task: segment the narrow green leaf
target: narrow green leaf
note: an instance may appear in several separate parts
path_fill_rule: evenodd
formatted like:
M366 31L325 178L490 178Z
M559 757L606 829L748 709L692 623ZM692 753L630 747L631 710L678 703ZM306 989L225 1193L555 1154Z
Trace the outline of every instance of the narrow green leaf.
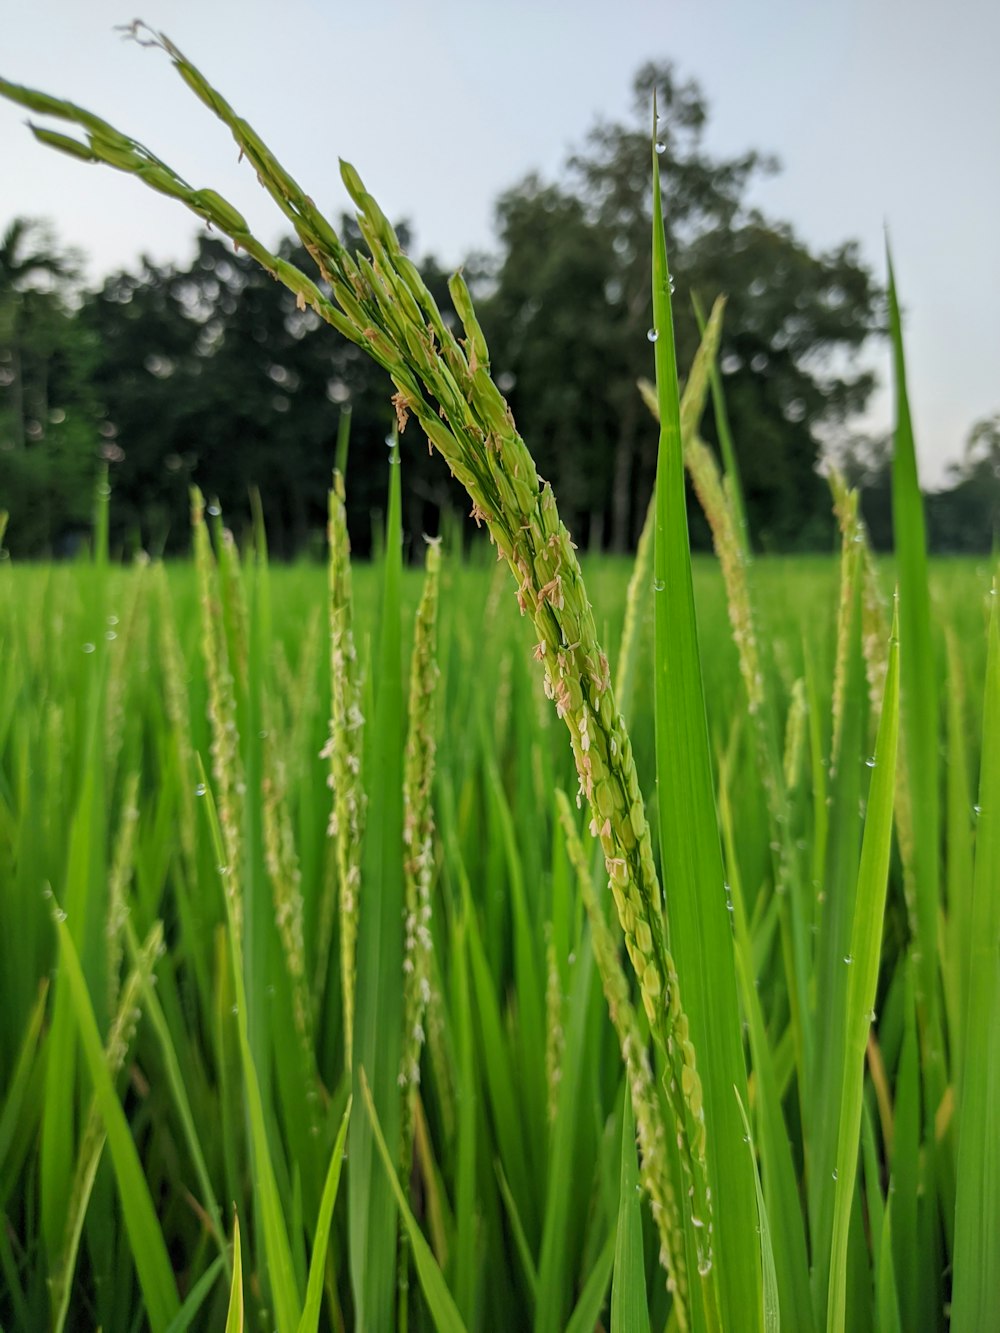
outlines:
M186 1333L195 1321L218 1278L225 1268L225 1261L221 1255L216 1257L210 1265L191 1288L177 1315L168 1327L167 1333Z
M194 1116L169 1026L156 990L147 975L141 972L144 1008L159 1042L168 1081L198 1180L202 1204L205 1209L223 1261L228 1266L228 1251L221 1223L221 1209L216 1199L200 1138L196 1129ZM125 925L128 950L134 966L138 960L139 947L131 921L127 919Z
M243 1333L244 1323L244 1298L239 1218L234 1216L232 1268L232 1278L230 1290L230 1297L224 1333Z
M563 1327L570 1296L575 1265L571 1261L570 1237L574 1190L582 1169L577 1147L582 1132L581 1097L582 1062L587 1032L587 1021L594 966L589 934L585 934L578 949L569 1001L569 1015L548 1173L541 1253L538 1266L538 1292L535 1333L554 1333Z
M296 1327L302 1314L288 1232L275 1172L257 1069L251 1052L241 945L231 897L223 888L228 918L227 936L232 965L237 1029L252 1150L254 1185L267 1262L269 1283L279 1326L283 1329ZM225 865L224 846L220 824L203 765L199 755L200 786L203 790L217 865Z
M723 462L725 475L728 480L736 521L737 534L744 556L749 554L749 526L747 521L742 484L728 417L723 386L717 358L713 356L709 366L709 378L716 426ZM697 294L693 294L692 299L699 331L704 337L705 323L704 312Z
M47 979L41 984L22 1037L16 1063L9 1077L0 1118L0 1178L2 1178L17 1127L27 1095L33 1068L39 1057L38 1045L48 991ZM0 1197L0 1208L3 1201Z
M891 1194L885 1212L880 1242L876 1258L877 1268L876 1288L877 1326L879 1333L903 1333L893 1264L892 1225L892 1199Z
M894 619L864 832L850 949L843 962L849 971L846 1012L844 1016L844 1077L841 1091L827 1321L828 1333L838 1333L845 1328L848 1242L857 1171L866 1045L874 1006L880 957L892 833L899 717L899 643Z
M65 921L57 918L56 925L59 939L61 964L68 984L81 1043L97 1101L105 1126L126 1227L149 1321L154 1333L165 1330L180 1308L168 1253L133 1138L110 1075L88 990L75 946Z
M620 1193L611 1301L611 1333L649 1333L650 1327L646 1288L639 1180L634 1117L629 1090L626 1085L623 1100Z
M908 397L902 326L891 256L887 247L888 291L896 409L892 486L893 529L899 580L899 635L901 643L901 708L903 744L913 810L913 870L919 952L916 981L919 1012L931 1030L923 1035L928 1052L943 1051L944 1043L936 1029L938 1020L937 936L940 889L939 703L938 678L931 628L930 590L923 500L919 485L913 428ZM925 1113L932 1115L944 1087L943 1068L925 1070L934 1080L930 1089L932 1103ZM929 1055L932 1063L940 1066L940 1056Z
M511 1227L520 1261L533 1299L537 1301L538 1283L538 1273L518 1210L517 1205L503 1170L501 1163L497 1160L495 1167L500 1191Z
M918 1243L921 1172L921 1160L927 1158L921 1144L921 1073L915 1002L915 969L908 961L904 963L904 995L903 1036L894 1089L894 1128L891 1161L890 1185L893 1202L893 1256L898 1285L900 1316L905 1328L915 1327L920 1322L920 1312L925 1308L921 1291L925 1265Z
M333 1213L337 1195L353 1099L349 1096L332 1152L323 1192L312 1251L306 1295L302 1317L298 1326L298 1333L317 1333L322 1311L323 1286L329 1237Z
M565 1333L593 1333L598 1324L605 1301L608 1285L611 1280L615 1257L616 1233L614 1228L609 1235L585 1284L570 1318L565 1327Z
M720 769L720 811L728 870L740 997L746 1020L755 1081L756 1105L761 1166L768 1203L770 1243L782 1257L776 1276L780 1308L785 1311L787 1327L794 1326L798 1333L812 1333L814 1325L805 1229L790 1141L784 1119L781 1093L775 1068L776 1056L770 1045L759 994L739 868L730 796L730 779L727 762ZM758 1197L758 1214L762 1204Z
M1000 940L1000 743L1000 631L997 586L993 584L983 721L983 733L969 953L965 962L968 972L968 1001L964 1024L971 1045L973 1029L981 1035L973 1055L970 1049L964 1063L959 1111L958 1179L956 1200L952 1326L956 1333L967 1333L992 1326L996 1322L1000 1287L1000 1139L996 1130L1000 1120L1000 976L997 969Z
M432 1318L439 1333L464 1333L465 1326L430 1248L410 1208L397 1178L393 1159L387 1146L364 1068L360 1067L358 1081L364 1101L376 1148L382 1160L387 1184L393 1193L408 1234L419 1279Z
M767 1211L759 1174L757 1170L751 1127L739 1093L735 1090L754 1168L759 1225L762 1278L762 1326L765 1333L778 1333L780 1325L779 1290Z
M723 1327L736 1327L761 1305L753 1173L744 1150L742 1128L731 1088L746 1089L732 939L725 899L723 867L699 651L688 534L675 349L658 158L653 151L653 328L660 427L657 473L653 596L655 645L654 692L660 852L671 941L703 1090L707 1156L714 1209L714 1265L710 1279L718 1289Z
M357 997L353 1048L355 1065L365 1065L382 1127L398 1162L402 1121L401 1064L403 1008L403 755L404 719L401 625L402 538L399 448L394 442L390 459L389 492L377 676L374 681L374 720L367 726L364 770L368 784L368 809L361 877L357 955ZM369 1117L355 1116L349 1130L350 1167L348 1185L351 1282L359 1328L390 1328L395 1301L398 1220L394 1195L377 1164Z

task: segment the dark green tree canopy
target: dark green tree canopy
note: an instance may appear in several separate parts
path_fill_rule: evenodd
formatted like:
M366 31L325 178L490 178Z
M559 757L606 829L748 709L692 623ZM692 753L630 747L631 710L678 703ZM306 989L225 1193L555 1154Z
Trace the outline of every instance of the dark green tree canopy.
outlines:
M93 432L98 409L94 396L92 378L97 349L76 317L79 277L79 256L58 246L46 225L19 217L0 238L0 507L15 516L8 542L15 554L57 548L88 525L98 464Z

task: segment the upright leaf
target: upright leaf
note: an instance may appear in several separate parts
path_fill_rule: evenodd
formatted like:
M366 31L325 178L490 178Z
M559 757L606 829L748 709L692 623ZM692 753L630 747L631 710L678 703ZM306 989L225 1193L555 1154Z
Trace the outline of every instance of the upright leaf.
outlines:
M645 1279L639 1183L634 1117L629 1090L626 1085L623 1101L620 1195L611 1303L611 1333L649 1333L650 1328Z
M354 1093L362 1096L357 1070L364 1067L381 1127L395 1164L399 1156L403 1101L399 1084L402 1047L403 947L403 682L400 616L402 567L399 445L392 445L378 666L374 692L374 724L366 728L368 744L364 767L370 783L367 824L363 857L357 954L357 982L354 1045ZM350 1268L358 1328L391 1329L396 1279L397 1206L394 1192L376 1157L371 1117L355 1116L349 1129L349 1167Z
M964 963L968 971L968 996L965 1026L971 1044L973 1023L980 1035L975 1052L967 1051L961 1084L952 1312L952 1328L958 1333L991 1327L996 1323L1000 1288L1000 1113L1000 855L1000 636L996 583L992 591L977 828L969 954Z
M880 958L891 842L899 717L899 645L894 623L865 824L850 947L843 964L849 971L843 1030L845 1054L835 1175L834 1217L831 1250L827 1326L830 1333L836 1333L845 1328L849 1232L857 1172L866 1048L875 999Z
M655 645L654 692L660 850L671 940L703 1089L707 1155L714 1208L714 1237L693 1236L703 1277L717 1285L723 1327L737 1327L750 1311L761 1310L759 1253L756 1241L756 1200L752 1166L746 1153L734 1085L745 1097L746 1081L737 998L732 935L726 908L723 866L698 644L687 521L676 362L658 159L653 151L653 328L660 427L657 475L653 597Z

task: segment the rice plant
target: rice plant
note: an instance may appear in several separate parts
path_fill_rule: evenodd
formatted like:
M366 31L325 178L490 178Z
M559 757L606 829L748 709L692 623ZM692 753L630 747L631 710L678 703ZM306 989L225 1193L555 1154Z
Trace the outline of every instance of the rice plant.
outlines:
M490 353L461 275L449 284L462 329L456 337L355 168L341 164L368 253L353 254L255 132L168 39L136 25L228 131L317 264L311 277L266 250L234 207L83 108L0 79L2 94L83 134L31 126L43 144L133 174L211 223L384 368L393 386L384 552L375 566L352 564L344 514L347 418L330 492L327 590L308 569L271 567L259 511L241 550L214 502L192 493L192 565L122 567L108 558L108 485L97 493L92 554L72 567L0 567L0 892L4 917L0 1043L0 1321L12 1327L538 1330L979 1329L1000 1326L999 1155L1000 630L989 571L928 566L896 290L890 275L896 430L894 569L873 561L854 493L830 478L843 541L839 559L802 568L752 559L716 356L723 305L716 303L680 394L654 126L650 407L660 423L656 491L634 566L583 564L490 372ZM497 553L497 572L430 543L423 573L402 564L403 457L416 431L445 459ZM686 529L685 471L711 524L718 565L692 562ZM722 466L699 433L709 396L724 446Z

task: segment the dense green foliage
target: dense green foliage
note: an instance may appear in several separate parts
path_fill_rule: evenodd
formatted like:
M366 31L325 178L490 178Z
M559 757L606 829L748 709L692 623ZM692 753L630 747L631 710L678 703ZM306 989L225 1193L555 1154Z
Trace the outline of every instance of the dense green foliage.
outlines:
M5 667L0 705L0 806L3 812L3 994L0 1174L5 1231L0 1321L13 1328L46 1326L47 1276L60 1270L65 1241L44 1242L33 1183L53 1032L38 999L58 956L46 885L66 904L88 839L89 915L99 927L87 972L103 1032L137 956L117 945L127 903L130 938L144 939L162 918L167 952L154 963L158 986L135 999L142 1015L115 1074L183 1297L210 1271L214 1282L196 1326L220 1327L228 1296L209 1222L214 1201L236 1199L243 1228L243 1271L265 1274L264 1242L247 1200L252 1185L232 1009L232 973L222 943L224 895L193 752L210 753L197 588L191 567L115 569L79 566L6 569L0 594ZM414 1203L468 1327L522 1327L530 1321L542 1223L557 1203L570 1229L558 1281L580 1293L617 1218L622 1086L616 1044L593 971L573 989L586 950L579 898L549 794L554 783L572 784L572 769L531 666L525 634L501 575L447 557L438 651L445 704L439 733L431 1044L423 1057ZM317 975L317 917L333 873L322 749L329 706L329 675L321 647L323 581L318 569L301 567L269 571L270 641L252 664L269 718L269 774L259 774L249 795L262 821L273 802L291 836L308 977ZM797 1174L803 1171L798 1084L769 848L719 573L707 559L694 567L710 736L723 759L731 833L726 874L740 904ZM263 1090L281 1195L296 1254L312 1244L326 1157L344 1103L339 974L334 960L322 990L313 990L315 1100L305 1095L289 1051L290 985L275 920L276 869L260 846L252 855L267 892L257 908L270 939L262 991L272 1079ZM797 853L811 874L818 813L810 787L828 752L837 600L836 573L826 561L763 561L754 572L762 619L778 650L767 689L794 734L796 681L812 673L815 711L793 756ZM140 1301L108 1153L99 1156L71 1290L81 1324L125 1329ZM883 1170L892 1163L893 1107L906 1074L906 912L897 870L891 879L866 1125ZM949 731L963 768L948 779L968 789L976 768L985 644L982 608L989 572L963 562L933 567L933 595L963 653L956 731ZM529 1164L549 1160L557 1131L536 1102L557 1095L572 1011L585 1002L585 1036L575 1095L559 1123L576 1146L569 1171L555 1180ZM612 644L619 638L628 564L587 563L587 581ZM328 1285L348 1312L344 1199L334 1214ZM379 572L360 565L355 571L358 642L372 639ZM652 789L650 702L640 693L629 717L644 787ZM654 1327L664 1325L665 1291L647 1218L644 1267ZM900 1251L900 1286L922 1274L945 1300L941 1272ZM520 1003L528 967L547 996L540 1030ZM528 953L520 956L512 876L526 886ZM402 582L405 642L420 584L413 571ZM896 1189L893 1228L902 1229L918 1197ZM87 1158L86 1116L71 1133L69 1163ZM849 777L860 783L872 743L860 734ZM852 1266L854 1300L866 1303L871 1276ZM647 678L652 629L645 616L638 677ZM968 837L973 796L955 815ZM947 860L954 873L969 850L956 843ZM871 1209L886 1181L864 1181ZM946 984L962 982L944 954ZM247 756L253 740L241 728L239 751ZM249 592L264 575L246 567ZM958 902L947 918L961 930ZM267 1298L248 1286L251 1306Z

